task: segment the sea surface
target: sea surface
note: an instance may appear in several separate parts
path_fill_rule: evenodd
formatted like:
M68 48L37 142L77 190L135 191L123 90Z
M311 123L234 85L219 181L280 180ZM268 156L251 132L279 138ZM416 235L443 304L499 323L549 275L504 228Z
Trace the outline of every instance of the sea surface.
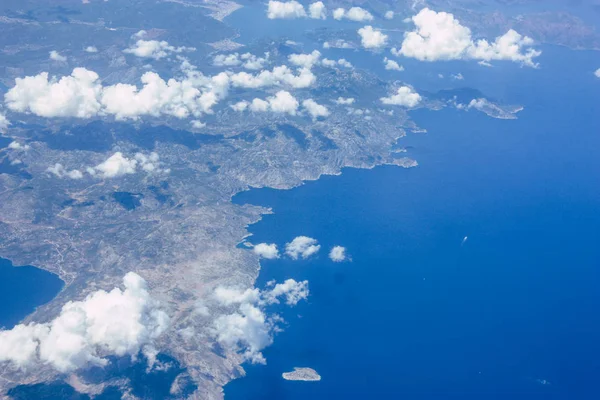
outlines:
M428 134L410 134L399 142L420 165L409 170L388 166L367 170L344 169L341 176L328 176L288 191L257 189L238 195L233 201L273 207L274 213L251 227L251 241L283 244L300 234L317 238L323 246L318 257L306 261L264 260L257 287L273 279L309 279L311 294L307 303L281 312L287 323L283 332L276 335L274 344L263 352L268 365L246 365L247 376L225 386L227 400L342 399L596 399L600 398L600 193L600 83L593 75L594 65L600 65L599 55L546 46L539 71L503 65L469 74L468 84L508 103L525 105L517 120L497 120L477 112L415 110L411 115ZM313 367L322 377L321 382L290 382L280 376L296 367ZM353 261L335 264L326 257L333 244L347 247Z

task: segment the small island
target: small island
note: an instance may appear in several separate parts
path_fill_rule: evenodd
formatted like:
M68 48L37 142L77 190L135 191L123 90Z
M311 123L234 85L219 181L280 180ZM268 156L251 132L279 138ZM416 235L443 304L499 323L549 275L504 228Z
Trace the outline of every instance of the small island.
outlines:
M295 371L283 373L282 375L285 380L304 381L320 381L321 377L316 371L310 368L303 368L295 367L294 370Z

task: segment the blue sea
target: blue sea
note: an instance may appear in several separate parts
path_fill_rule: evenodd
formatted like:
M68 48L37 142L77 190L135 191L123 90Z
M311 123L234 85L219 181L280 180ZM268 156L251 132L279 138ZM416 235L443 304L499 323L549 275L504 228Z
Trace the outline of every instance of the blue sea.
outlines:
M546 46L540 71L501 65L469 74L469 84L507 103L525 105L517 120L497 120L476 112L418 110L410 114L428 134L410 134L399 142L420 165L415 168L378 167L372 170L345 169L341 176L329 176L288 191L257 189L236 196L235 202L272 206L274 213L250 228L253 242L275 242L281 245L300 234L317 238L324 247L317 258L305 261L264 260L257 285L288 278L310 280L310 301L291 310L280 309L287 322L284 332L277 334L273 345L264 351L268 365L246 365L247 376L225 386L227 400L400 398L407 399L600 399L600 156L600 84L591 73L600 62L597 54ZM296 367L313 367L322 377L321 382L289 382L280 375ZM332 245L346 246L353 261L335 265L325 256Z

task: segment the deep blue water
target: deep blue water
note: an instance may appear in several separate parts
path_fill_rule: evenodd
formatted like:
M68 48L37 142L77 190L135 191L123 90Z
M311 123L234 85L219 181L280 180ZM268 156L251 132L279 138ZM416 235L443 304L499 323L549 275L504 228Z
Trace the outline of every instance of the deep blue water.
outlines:
M506 101L525 105L517 121L494 120L480 113L451 110L412 112L412 116L429 134L412 134L401 141L420 165L409 170L383 166L370 171L347 169L338 177L325 177L289 191L252 190L235 197L236 202L270 206L276 212L250 228L253 242L277 242L280 246L299 234L318 238L324 248L317 259L298 262L287 260L265 261L257 284L261 286L270 279L309 279L311 292L309 302L283 313L289 324L265 352L267 366L247 366L248 375L225 386L226 399L354 399L379 398L432 399L600 399L600 312L600 159L596 153L600 145L600 83L589 74L600 61L598 54L547 47L540 71L503 66L479 71L474 87ZM280 375L296 366L314 367L324 379L319 383L287 382ZM335 244L346 246L354 261L337 265L327 260L326 251Z
M35 308L50 301L56 296L63 286L63 282L55 275L48 272L31 266L13 267L12 263L6 259L0 258L0 308L0 328L10 329L23 318L35 310Z

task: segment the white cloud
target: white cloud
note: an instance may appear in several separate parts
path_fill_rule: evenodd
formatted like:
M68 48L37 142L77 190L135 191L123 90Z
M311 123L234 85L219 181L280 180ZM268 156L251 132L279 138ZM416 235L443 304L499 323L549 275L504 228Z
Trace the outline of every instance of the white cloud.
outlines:
M380 98L382 103L388 105L398 105L408 107L414 107L419 104L421 100L421 96L417 93L411 88L406 86L402 86L397 89L396 93L388 97L384 97Z
M261 299L261 291L257 288L242 290L238 288L233 288L220 286L215 289L214 296L217 301L221 304L227 306L236 304L249 303L253 304L258 303Z
M214 57L213 61L213 65L216 66L220 67L229 66L237 66L241 64L241 61L238 53L235 53L231 54L220 54Z
M306 299L309 293L307 281L297 282L293 279L289 279L279 285L269 281L267 286L273 288L269 290L246 289L218 287L215 291L215 297L220 304L227 306L238 306L237 312L220 316L215 319L212 329L212 333L220 343L228 348L242 353L245 359L255 363L265 363L266 361L261 351L273 342L273 333L277 330L276 321L281 320L277 316L269 317L264 309L267 305L279 303L279 297L285 297L287 305L294 306L301 300Z
M383 61L385 66L385 69L388 70L404 71L404 67L399 65L397 62L386 57L385 57Z
M54 78L49 80L47 72L43 72L38 75L21 78L16 78L14 87L5 94L5 101L9 109L20 112L28 111L43 117L68 117L89 118L98 114L101 108L99 99L102 88L99 82L99 76L95 72L82 68L75 68L70 76L63 77L58 81Z
M369 49L379 48L386 45L388 36L384 34L380 31L375 29L372 26L368 25L357 31L361 38L361 42L363 47Z
M342 67L349 68L353 68L352 64L348 61L346 59L332 60L325 58L321 61L321 65L325 67L334 68L339 66Z
M191 47L177 47L169 45L169 43L165 41L148 40L139 39L134 45L122 51L142 58L151 58L157 60L167 57L171 54L184 52L195 51L195 48Z
M456 73L458 74L453 74L452 77L453 79L458 80L464 80L464 78L462 74L460 73Z
M346 248L341 246L334 246L330 251L329 253L329 257L332 261L337 262L341 262L345 261L347 257L346 252Z
M245 110L248 108L249 104L247 101L241 101L229 106L235 111L240 112L246 111Z
M239 308L239 312L227 315L223 315L217 318L214 323L214 331L217 341L230 348L242 348L244 358L254 363L267 363L261 351L273 342L272 333L274 326L273 322L268 319L264 311L252 304L242 304Z
M304 236L298 236L290 242L286 244L286 254L293 259L296 260L300 257L306 259L315 254L319 251L321 246L318 243L316 239Z
M46 171L54 175L59 178L66 177L73 179L79 179L83 178L82 172L76 169L74 170L66 170L62 164L57 163L53 166L46 169Z
M85 48L84 51L88 53L97 53L98 51L98 49L94 46L89 46Z
M66 56L62 56L60 53L55 50L53 50L49 52L49 58L54 61L61 62L65 62L67 61L67 57Z
M264 70L255 75L245 72L241 72L230 75L231 85L235 87L248 88L255 89L274 86L279 86L286 85L295 88L306 88L312 86L316 81L316 76L312 73L310 69L304 68L299 68L297 75L287 66L283 65L274 67L271 71Z
M101 174L103 178L108 178L119 177L128 174L134 174L136 170L137 166L137 160L133 159L129 159L123 156L122 152L116 152L106 160L94 168L97 171Z
M533 59L542 53L529 47L534 44L531 38L523 36L511 29L503 35L498 37L491 43L484 39L473 41L470 29L460 24L451 13L438 12L425 8L416 15L412 17L416 30L406 33L399 54L423 61L451 60L462 59L474 59L488 62L494 60L511 60L533 68L538 66Z
M323 48L327 49L331 48L346 49L351 49L355 47L350 43L342 39L337 39L331 42L327 41L323 43Z
M394 12L390 10L391 11L387 11L384 16L385 19L390 20L394 18Z
M339 105L350 105L354 103L355 101L355 99L354 98L350 98L338 97L334 102Z
M243 67L250 70L257 70L262 69L267 62L270 56L270 52L266 52L263 57L259 57L249 53L242 54L240 57L243 62Z
M13 141L8 145L8 148L15 150L21 150L25 151L30 149L30 146L26 144L24 145L20 144L19 142Z
M271 0L268 2L267 17L270 19L290 19L295 18L306 17L306 12L303 5L294 0L287 2L283 2Z
M237 53L227 54L223 54L215 56L213 60L213 65L221 67L227 67L240 66L240 65L244 68L251 70L257 70L262 69L267 62L269 57L269 53L267 52L264 57L259 57L250 53L239 54Z
M338 8L334 10L333 15L334 19L339 20L346 19L359 22L370 21L374 19L372 14L366 10L360 7L353 7L346 11L346 10L342 8Z
M291 115L295 115L299 104L295 97L288 92L284 90L277 92L275 96L270 97L267 99L269 103L269 107L272 112L279 113L287 113Z
M308 54L292 54L287 57L290 63L296 66L305 68L310 69L319 61L321 54L318 50L314 50L314 51Z
M167 314L161 310L158 302L151 298L144 279L131 271L123 279L124 290L116 288L109 292L101 290L92 293L82 301L70 301L64 305L59 316L47 323L41 324L32 323L27 325L19 324L10 330L0 331L0 362L8 362L17 367L23 369L40 364L48 364L60 372L65 373L91 365L104 366L109 363L105 357L110 355L121 356L129 355L133 357L146 348L153 346L153 341L167 329L169 321Z
M141 153L136 153L133 158L127 158L120 152L116 152L106 160L93 168L88 168L86 171L92 175L100 174L101 177L106 179L113 178L136 173L138 169L148 173L168 173L169 170L160 169L160 163L158 154L153 152L147 156Z
M307 99L302 102L302 105L307 111L314 121L315 120L320 117L326 117L330 115L329 110L324 106L317 103L312 99Z
M600 78L600 68L598 68L594 73L594 75L598 78ZM1 121L1 117L0 119Z
M0 133L5 133L8 128L8 127L10 124L9 120L6 117L1 111L0 114Z
M318 1L313 3L309 5L309 14L310 18L315 19L320 19L325 20L326 18L326 9L324 4L322 1Z
M271 290L265 293L265 298L268 303L279 303L278 297L285 296L287 305L294 306L301 300L307 299L309 294L308 285L308 281L304 281L298 282L293 279L288 279L283 283L275 284ZM274 281L269 283L273 285Z
M262 258L269 259L275 259L279 258L279 252L276 244L259 243L253 247L253 252Z

